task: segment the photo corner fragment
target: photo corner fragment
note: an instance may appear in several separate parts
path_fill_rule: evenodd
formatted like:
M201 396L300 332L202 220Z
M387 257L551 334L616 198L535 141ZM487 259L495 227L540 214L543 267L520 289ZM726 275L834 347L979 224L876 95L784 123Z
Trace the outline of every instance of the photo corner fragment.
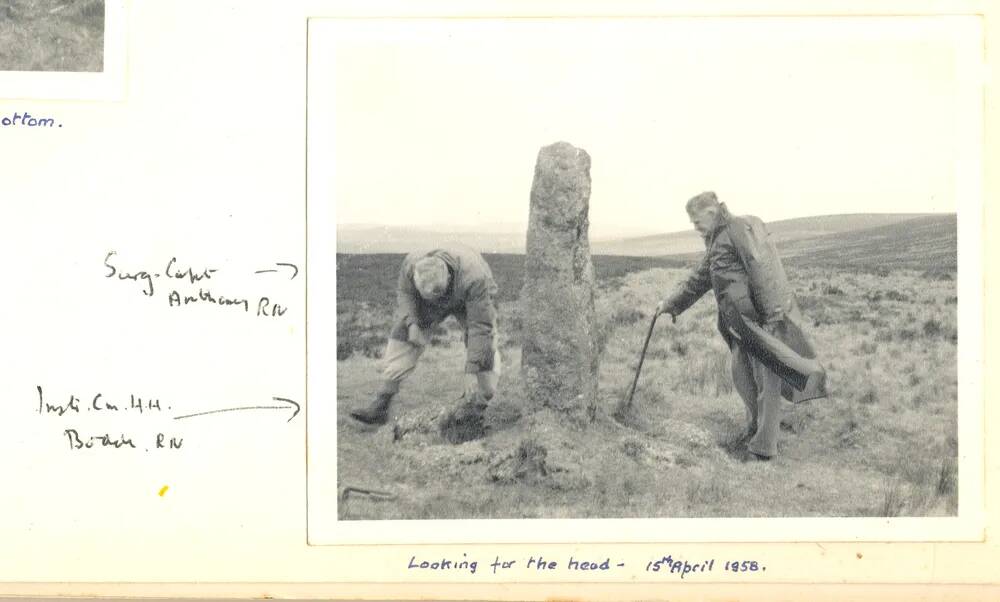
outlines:
M115 101L124 99L126 83L125 47L127 42L126 27L126 0L9 0L0 9L0 98L7 100L39 101L60 100L92 100ZM4 127L33 127L27 118L19 124L12 113L7 116L11 123L4 123Z

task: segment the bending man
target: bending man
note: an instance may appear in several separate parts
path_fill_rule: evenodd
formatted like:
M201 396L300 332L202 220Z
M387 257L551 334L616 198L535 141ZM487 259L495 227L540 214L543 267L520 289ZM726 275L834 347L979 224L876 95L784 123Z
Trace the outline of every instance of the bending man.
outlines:
M381 425L388 420L390 405L402 382L415 368L428 342L427 331L449 316L455 316L463 328L466 348L465 377L466 401L483 405L494 396L501 369L500 357L497 349L495 296L497 287L488 264L479 253L462 245L455 244L446 249L440 249L425 253L412 253L403 260L397 283L397 307L383 360L382 383L374 401L369 407L352 411L350 416L363 423Z

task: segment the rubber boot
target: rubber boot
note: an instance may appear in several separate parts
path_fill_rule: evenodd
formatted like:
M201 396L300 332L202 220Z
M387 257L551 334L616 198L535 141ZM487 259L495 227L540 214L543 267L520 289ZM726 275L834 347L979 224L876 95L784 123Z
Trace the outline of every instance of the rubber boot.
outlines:
M393 395L388 393L379 393L373 402L367 408L354 410L349 413L351 417L363 423L371 425L383 425L388 421L389 413L388 411L392 401Z

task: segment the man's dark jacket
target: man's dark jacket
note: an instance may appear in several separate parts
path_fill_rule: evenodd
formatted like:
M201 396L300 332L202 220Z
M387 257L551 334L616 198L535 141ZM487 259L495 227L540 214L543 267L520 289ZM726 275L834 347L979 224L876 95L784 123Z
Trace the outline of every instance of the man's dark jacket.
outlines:
M719 312L718 319L719 331L729 346L737 343L783 379L782 396L794 402L826 396L825 371L816 359L816 352L801 328L802 317L779 256L762 221L755 216L732 216L724 204L720 204L716 220L706 239L706 252L700 264L690 275L665 301L666 312L677 315L686 310L710 289L714 290Z

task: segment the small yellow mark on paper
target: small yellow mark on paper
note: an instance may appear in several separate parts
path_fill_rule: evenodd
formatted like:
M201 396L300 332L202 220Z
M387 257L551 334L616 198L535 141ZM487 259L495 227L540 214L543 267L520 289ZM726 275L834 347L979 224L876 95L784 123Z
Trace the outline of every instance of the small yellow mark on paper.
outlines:
M167 491L169 487L165 485L159 490L159 493L158 493L160 497L163 497Z

